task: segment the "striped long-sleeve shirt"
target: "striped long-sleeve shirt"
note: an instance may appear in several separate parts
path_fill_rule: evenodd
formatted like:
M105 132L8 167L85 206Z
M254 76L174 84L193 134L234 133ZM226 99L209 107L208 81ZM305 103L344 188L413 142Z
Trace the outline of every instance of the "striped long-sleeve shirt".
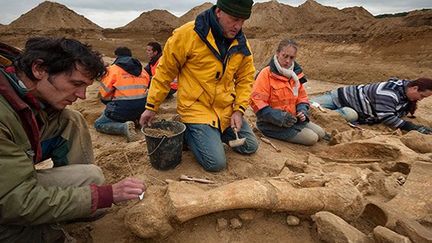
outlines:
M343 87L338 89L338 94L340 105L353 108L359 114L359 122L369 124L378 123L382 123L395 128L399 128L405 125L406 121L402 120L401 118L409 113L409 101L406 95L405 91L407 84L411 81L405 80L391 79L385 82L376 83L364 85L359 85Z

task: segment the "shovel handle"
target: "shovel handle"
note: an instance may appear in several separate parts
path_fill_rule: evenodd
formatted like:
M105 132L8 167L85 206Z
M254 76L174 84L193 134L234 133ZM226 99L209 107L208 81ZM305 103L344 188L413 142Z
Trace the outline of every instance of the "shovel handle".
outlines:
M236 138L236 140L239 140L238 133L236 127L233 127L233 130L235 134Z

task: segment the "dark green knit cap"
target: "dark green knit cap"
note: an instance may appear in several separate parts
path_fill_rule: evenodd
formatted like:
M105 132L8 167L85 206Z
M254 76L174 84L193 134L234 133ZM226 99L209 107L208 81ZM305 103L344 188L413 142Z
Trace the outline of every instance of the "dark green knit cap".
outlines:
M220 9L226 13L232 16L244 19L248 19L250 17L252 8L253 2L252 0L218 0L216 6Z

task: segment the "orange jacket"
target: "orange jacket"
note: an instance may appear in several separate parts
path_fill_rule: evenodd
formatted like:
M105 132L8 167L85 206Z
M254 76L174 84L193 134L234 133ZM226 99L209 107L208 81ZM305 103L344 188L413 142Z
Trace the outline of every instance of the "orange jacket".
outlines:
M293 95L293 88L296 82L291 78L289 79L276 73L271 71L271 67L267 66L259 73L253 86L250 104L255 113L267 106L269 106L274 109L282 110L290 113L295 116L297 112L296 108L299 103L309 104L307 94L302 83L300 85L297 97ZM303 72L297 73L298 79L302 79L304 76Z
M101 99L105 101L126 100L132 100L145 98L147 94L148 82L148 78L145 77L145 72L141 72L140 76L135 76L127 72L123 69L117 65L113 65L108 67L108 71L101 81L101 86L99 90L101 95Z

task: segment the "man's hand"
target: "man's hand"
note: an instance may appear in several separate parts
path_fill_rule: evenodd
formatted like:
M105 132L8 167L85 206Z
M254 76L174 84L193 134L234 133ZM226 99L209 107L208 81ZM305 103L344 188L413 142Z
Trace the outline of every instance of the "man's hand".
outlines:
M301 121L302 122L304 122L306 119L306 115L302 112L298 112L296 115L297 119Z
M432 129L428 127L420 125L420 126L417 127L416 130L421 133L424 134L432 134Z
M143 181L139 179L133 178L128 178L124 179L119 182L112 185L113 193L113 202L116 203L132 199L138 199L140 194L141 194L146 191L146 187Z
M231 128L235 128L238 131L240 131L241 127L242 127L243 113L242 113L239 111L235 111L232 113L231 120Z
M282 122L282 127L286 127L287 128L291 127L297 122L297 118L289 113L287 112L283 112L285 113L285 117L283 123Z
M151 123L154 118L154 117L156 114L156 112L149 110L145 110L142 114L140 118L140 124L142 127L151 126Z

